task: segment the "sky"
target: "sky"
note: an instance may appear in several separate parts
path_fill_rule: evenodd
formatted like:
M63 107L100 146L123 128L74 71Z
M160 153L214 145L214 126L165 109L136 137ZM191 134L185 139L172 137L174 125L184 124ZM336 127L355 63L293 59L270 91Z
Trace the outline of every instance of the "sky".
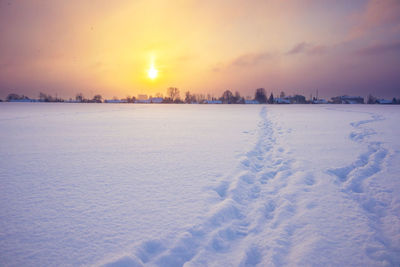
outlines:
M165 95L167 87L178 87L182 93L188 91L220 96L224 90L238 91L244 96L253 96L256 88L265 88L268 93L302 94L308 97L318 92L320 97L328 98L342 94L366 96L370 94L384 98L400 97L400 0L263 0L217 0L213 1L187 0L113 0L0 0L0 97L4 98L10 93L24 94L31 97L37 97L40 92L68 98L80 93L89 98L98 93L107 98L133 96L140 94L154 95L159 92ZM159 72L155 79L150 79L147 72L152 66Z

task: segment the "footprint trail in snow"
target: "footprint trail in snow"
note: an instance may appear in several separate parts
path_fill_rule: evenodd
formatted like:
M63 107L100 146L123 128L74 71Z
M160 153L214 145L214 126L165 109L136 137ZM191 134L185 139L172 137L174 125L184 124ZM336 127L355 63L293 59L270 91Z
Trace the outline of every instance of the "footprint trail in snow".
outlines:
M394 266L400 263L400 248L392 245L389 236L385 236L383 222L386 216L385 209L390 206L392 199L386 197L379 200L379 195L388 195L386 190L378 189L383 192L379 192L376 188L371 188L369 183L371 179L379 181L381 173L384 169L388 159L391 155L388 149L384 147L383 143L379 141L372 141L368 138L377 133L371 128L368 125L385 119L383 117L372 113L368 113L372 118L350 123L353 129L349 136L350 139L367 147L367 151L359 155L355 161L343 167L327 170L327 172L337 177L337 179L342 191L358 204L365 212L371 230L374 234L374 242L366 245L366 255L370 258L386 265Z
M231 174L222 177L218 184L210 189L217 200L200 223L188 227L173 240L152 240L142 243L132 255L113 262L108 266L257 266L310 265L370 264L395 266L400 260L398 256L400 251L384 231L383 218L386 214L382 210L391 204L386 200L378 199L376 192L372 194L366 183L382 171L391 152L381 142L369 140L376 132L367 125L384 119L380 115L370 114L372 118L351 123L353 129L348 138L356 143L367 147L367 151L355 157L354 161L345 166L333 169L313 169L305 167L305 159L296 158L287 144L286 137L292 133L292 129L284 130L277 120L271 118L267 108L263 107L259 113L260 119L257 129L257 140L253 148L242 156ZM364 228L357 234L358 227ZM340 210L346 211L342 217ZM400 219L394 215L393 220Z
M232 264L238 266L255 266L263 261L272 262L277 265L284 264L285 256L290 248L291 237L300 225L290 224L290 219L296 214L298 193L284 190L289 183L300 181L303 193L307 192L307 188L313 186L315 182L311 173L297 172L295 181L290 182L290 177L295 173L293 166L294 161L286 149L277 145L277 139L282 131L269 120L267 114L267 109L263 107L260 113L260 122L258 126L258 139L253 149L245 154L233 174L223 180L213 189L220 199L201 223L191 227L177 237L172 246L168 248L164 246L162 241L156 240L146 242L139 247L132 257L125 257L107 266L118 266L125 264L136 266L146 265L165 266L197 266L213 264ZM262 236L270 238L268 245L258 237L262 231ZM237 256L230 258L226 258L227 253Z

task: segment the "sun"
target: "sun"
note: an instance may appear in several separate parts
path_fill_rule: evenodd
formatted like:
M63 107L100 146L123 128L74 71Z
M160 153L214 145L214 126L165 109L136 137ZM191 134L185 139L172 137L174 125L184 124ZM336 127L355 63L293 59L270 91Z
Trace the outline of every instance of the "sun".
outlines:
M156 69L155 68L153 64L148 71L148 77L153 80L154 79L156 78L158 74L158 70Z
M148 77L152 80L154 80L158 75L158 71L155 67L155 56L153 55L151 55L150 60L150 67L147 72Z

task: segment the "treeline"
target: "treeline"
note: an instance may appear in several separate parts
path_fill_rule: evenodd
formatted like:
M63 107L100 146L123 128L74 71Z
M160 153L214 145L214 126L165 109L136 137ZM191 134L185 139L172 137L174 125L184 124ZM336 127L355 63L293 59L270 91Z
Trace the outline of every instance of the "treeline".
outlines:
M220 97L215 97L209 94L206 95L202 94L193 94L189 91L186 91L183 99L180 98L180 91L176 88L172 87L167 89L167 97L163 99L164 104L165 103L206 103L210 101L218 101L224 104L245 104L250 102L253 103L266 104L264 103L274 104L278 98L275 98L272 92L268 98L265 88L260 88L256 89L254 97L247 96L247 97L242 96L237 90L235 93L229 90L224 91ZM292 97L286 97L289 99L294 103L306 104L307 102L305 97L300 95L296 95ZM281 91L280 98L286 98L285 93Z
M364 98L357 96L358 97L346 96L348 95L333 97L328 101L314 97L307 100L305 96L301 95L288 96L282 91L276 98L272 92L268 96L265 88L258 88L255 90L254 97L248 96L244 97L237 91L234 93L229 90L224 91L220 97L215 97L210 94L196 94L186 91L182 97L179 89L175 87L168 87L165 98L161 93L157 93L155 97L144 95L138 95L138 97L128 96L122 100L115 97L111 100L104 99L99 93L90 98L86 98L82 93L78 93L74 99L65 100L57 96L55 98L51 95L40 92L38 99L31 99L24 95L20 95L12 93L7 96L6 101L11 102L57 102L80 103L101 103L105 102L112 103L173 103L204 104L277 104L325 104L329 103L336 104L364 104ZM400 104L400 99L393 98L392 100L379 99L371 95L367 97L367 104Z
M237 90L235 93L229 90L224 91L220 97L215 97L210 94L197 94L186 91L182 97L179 89L175 87L168 87L165 98L161 93L157 93L154 97L150 96L146 99L142 99L131 96L121 99L114 97L111 101L117 101L119 100L128 103L142 102L143 100L161 99L160 103L187 103L191 104L196 103L219 102L223 104L244 104L247 102L258 103L262 104L267 103L271 104L275 103L276 99L272 92L268 98L264 88L260 88L256 89L254 97L247 96L247 97L242 96ZM64 99L40 92L39 95L39 99L31 99L26 96L13 93L8 95L5 101L26 102L67 102L90 103L101 103L107 101L99 93L92 98L86 98L82 93L78 93L75 97L75 99L64 100ZM296 95L292 97L285 97L285 93L281 91L280 98L290 99L290 103L299 103L303 104L307 103L306 98L300 95Z

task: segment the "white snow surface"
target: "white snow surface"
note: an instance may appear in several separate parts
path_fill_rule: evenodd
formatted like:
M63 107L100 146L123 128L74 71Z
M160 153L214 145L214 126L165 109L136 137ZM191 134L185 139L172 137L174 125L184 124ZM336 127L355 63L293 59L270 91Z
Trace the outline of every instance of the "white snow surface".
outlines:
M39 103L0 103L0 266L292 266L400 266L400 108L396 106L355 105L195 105L62 104Z

